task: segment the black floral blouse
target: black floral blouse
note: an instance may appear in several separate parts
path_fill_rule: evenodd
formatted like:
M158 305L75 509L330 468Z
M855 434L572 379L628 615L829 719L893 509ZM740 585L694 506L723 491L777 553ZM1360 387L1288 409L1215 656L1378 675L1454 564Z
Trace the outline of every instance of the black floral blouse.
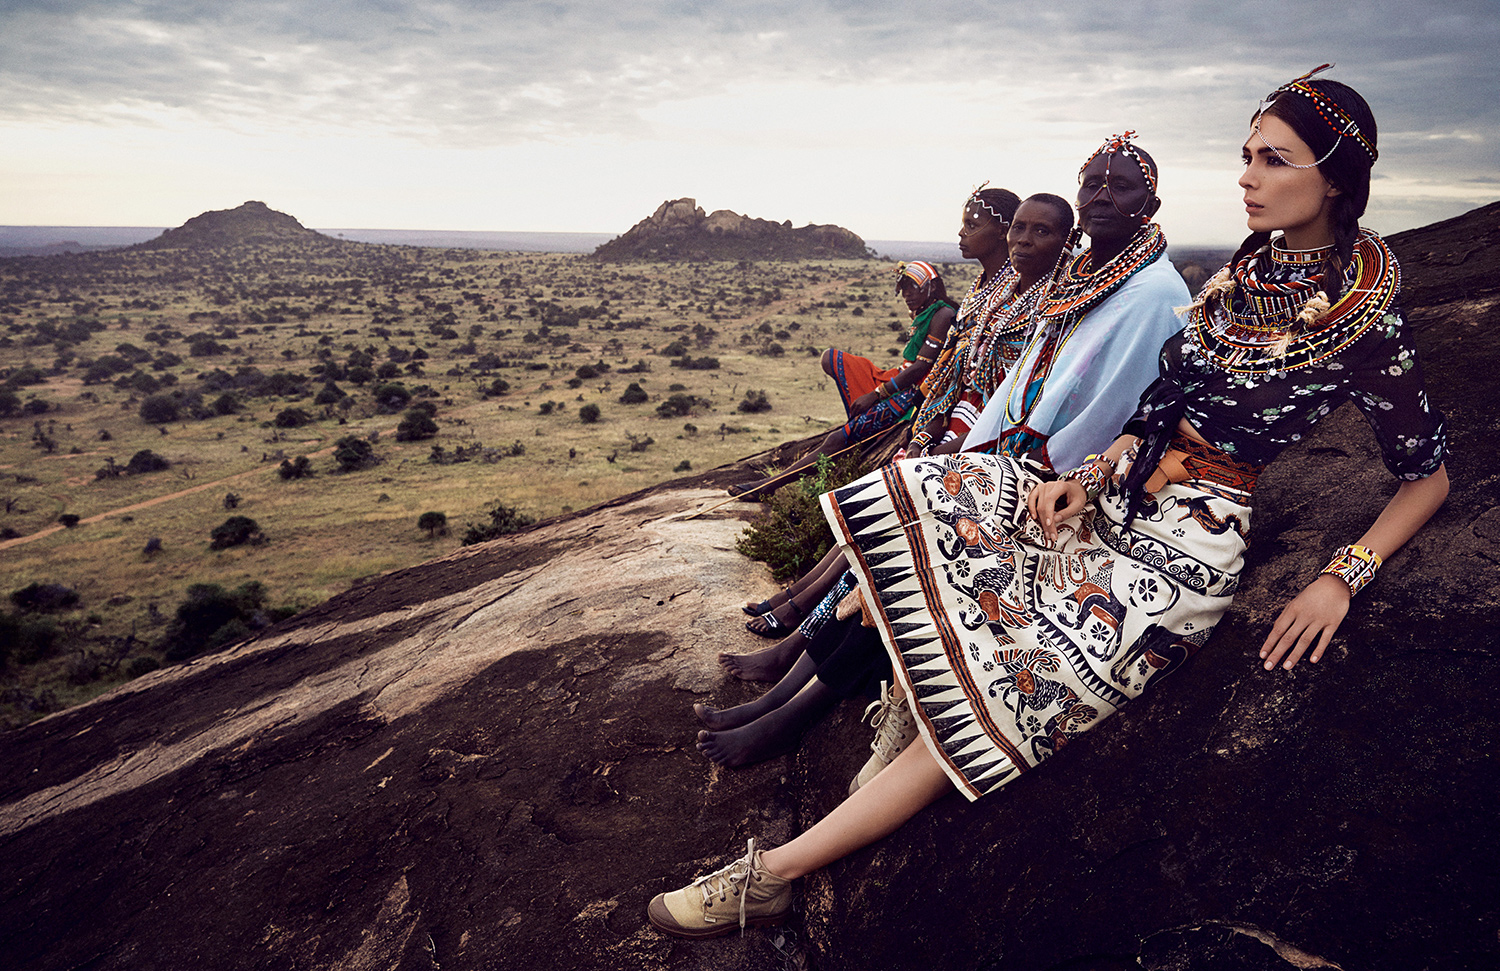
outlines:
M1125 429L1137 433L1168 418L1156 410L1179 411L1208 442L1244 462L1263 466L1346 400L1352 400L1372 425L1388 470L1403 480L1430 477L1443 462L1446 442L1444 418L1428 399L1419 362L1398 305L1400 266L1375 234L1365 231L1345 276L1346 296L1296 340L1286 341L1287 324L1305 304L1310 276L1322 262L1323 251L1288 253L1272 248L1260 261L1248 256L1234 271L1235 290L1213 314L1195 308L1185 329L1165 343L1160 356L1160 380L1145 391L1140 408Z

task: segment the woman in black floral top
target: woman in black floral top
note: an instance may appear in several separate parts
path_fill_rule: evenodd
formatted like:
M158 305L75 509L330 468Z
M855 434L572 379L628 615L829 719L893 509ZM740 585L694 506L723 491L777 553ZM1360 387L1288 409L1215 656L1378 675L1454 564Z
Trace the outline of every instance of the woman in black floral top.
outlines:
M867 614L886 646L919 737L828 816L782 847L750 851L731 865L650 902L649 920L665 932L694 938L781 920L791 909L790 881L881 838L952 787L973 800L1010 782L1101 721L1205 643L1239 585L1253 487L1262 466L1345 400L1353 400L1374 427L1386 464L1403 482L1378 518L1283 610L1259 651L1266 669L1319 660L1361 585L1430 518L1447 496L1443 419L1429 403L1397 303L1400 268L1378 237L1359 228L1376 153L1376 125L1363 98L1345 85L1312 78L1316 71L1279 88L1260 104L1244 147L1243 189L1251 236L1188 310L1186 328L1163 346L1160 374L1118 440L1060 480L1026 460L972 453L904 460L823 496L824 509L856 576Z

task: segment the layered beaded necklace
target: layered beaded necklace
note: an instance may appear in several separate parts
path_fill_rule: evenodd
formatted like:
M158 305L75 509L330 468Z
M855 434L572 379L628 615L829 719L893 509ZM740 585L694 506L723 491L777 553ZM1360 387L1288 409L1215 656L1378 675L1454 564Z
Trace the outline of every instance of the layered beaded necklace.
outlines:
M1230 373L1270 374L1312 366L1349 345L1391 310L1400 287L1399 264L1381 239L1370 230L1362 230L1349 265L1344 269L1344 292L1335 304L1311 315L1307 307L1324 289L1323 273L1317 272L1329 250L1292 251L1273 244L1243 258L1233 268L1227 267L1203 289L1205 294L1214 289L1224 293L1209 316L1203 299L1196 300L1190 311L1187 336L1217 368Z
M963 384L987 397L1019 358L1024 337L1032 324L1034 311L1043 293L1047 290L1049 281L1042 278L1021 294L1016 296L1013 285L1007 290L1006 298L981 335L969 347L961 348L958 373L964 377Z
M983 271L971 284L960 305L958 312L960 327L971 326L975 323L983 320L992 313L995 306L1005 299L1008 292L1008 285L1015 279L1015 272L1008 261L1001 268L986 279Z
M1157 224L1151 222L1136 233L1126 248L1103 266L1091 272L1092 250L1087 250L1069 262L1061 276L1040 295L1035 310L1037 322L1030 341L1020 355L1021 360L1027 359L1039 343L1019 404L1014 393L1021 376L1018 369L1011 372L1006 392L1006 421L1009 427L1023 426L1037 404L1054 364L1086 315L1115 292L1134 274L1164 255L1166 248L1165 236Z

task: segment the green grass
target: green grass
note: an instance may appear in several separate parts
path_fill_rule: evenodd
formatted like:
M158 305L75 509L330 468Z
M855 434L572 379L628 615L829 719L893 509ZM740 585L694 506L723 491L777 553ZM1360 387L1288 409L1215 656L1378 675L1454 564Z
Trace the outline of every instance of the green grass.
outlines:
M700 472L842 422L843 410L816 357L828 345L893 362L909 315L890 289L889 266L873 261L740 264L597 264L586 257L342 245L303 252L105 254L55 260L0 260L0 380L29 364L46 372L46 382L13 389L49 403L46 413L0 417L0 520L24 541L0 542L0 595L35 581L64 583L81 593L80 606L56 618L68 630L65 645L52 659L0 669L0 725L39 715L31 699L52 692L48 704L73 703L120 681L129 657L152 656L163 626L191 583L265 583L269 605L311 606L365 578L456 549L467 521L480 522L497 500L538 518L583 508L676 477L683 461ZM240 414L151 426L138 417L141 393L81 381L85 366L128 342L155 355L168 350L182 361L151 376L176 375L178 389L196 388L203 372L247 366L305 374L325 356L337 364L365 347L383 364L390 348L426 350L422 376L400 375L407 387L430 386L440 434L427 441L395 442L399 414L377 414L370 384L336 381L354 400L344 409L312 404L322 381L310 381L304 395L247 398ZM264 545L209 551L209 531L236 513L255 519L268 539ZM346 435L374 437L378 466L336 475L331 446ZM128 636L135 638L115 670L81 685L67 683L68 666L80 652L113 659ZM140 476L95 478L109 456L122 466L141 448L165 456L173 468ZM441 465L428 461L435 445L449 452L477 444L508 453L517 442L524 454ZM72 344L35 343L38 327L97 321L105 328ZM674 388L713 403L687 417L661 418L655 410ZM673 368L659 351L678 340L692 357L717 357L718 370ZM194 359L183 337L225 329L223 355ZM315 477L284 482L275 471L281 459L311 454ZM301 407L319 418L301 429L275 429L269 421L287 407ZM542 333L540 320L550 307L598 314ZM766 390L772 410L748 415L735 408L750 388ZM449 535L431 537L415 523L428 510L447 514ZM603 361L611 369L569 387L578 367ZM511 383L508 393L487 399L479 391L497 376ZM617 400L634 381L650 399L630 406ZM25 541L55 526L65 512L86 522ZM481 373L477 362L487 353L513 365ZM577 416L587 402L599 406L601 420L587 425ZM960 292L972 274L957 266L948 289ZM55 445L50 454L32 441L37 430ZM150 558L142 551L154 537L162 549ZM241 497L234 511L223 506L229 491ZM154 344L146 334L180 334ZM643 360L649 371L621 374ZM433 334L446 325L457 338Z

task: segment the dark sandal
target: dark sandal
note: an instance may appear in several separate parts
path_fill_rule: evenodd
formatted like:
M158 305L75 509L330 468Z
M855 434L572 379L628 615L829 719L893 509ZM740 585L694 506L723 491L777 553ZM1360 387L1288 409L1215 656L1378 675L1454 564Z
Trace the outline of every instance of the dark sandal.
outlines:
M796 604L795 599L789 597L787 601L782 605L756 617L745 624L746 630L761 637L779 639L789 633L806 617L806 613ZM797 618L795 623L783 621L775 616L774 610L787 605L791 607ZM765 625L761 627L754 626L757 619Z
M778 593L755 604L742 606L742 612L751 617L760 617L792 601L792 596L789 592L790 584L786 584ZM772 605L771 601L776 597L784 594L787 598L780 603ZM794 609L801 610L794 605Z

